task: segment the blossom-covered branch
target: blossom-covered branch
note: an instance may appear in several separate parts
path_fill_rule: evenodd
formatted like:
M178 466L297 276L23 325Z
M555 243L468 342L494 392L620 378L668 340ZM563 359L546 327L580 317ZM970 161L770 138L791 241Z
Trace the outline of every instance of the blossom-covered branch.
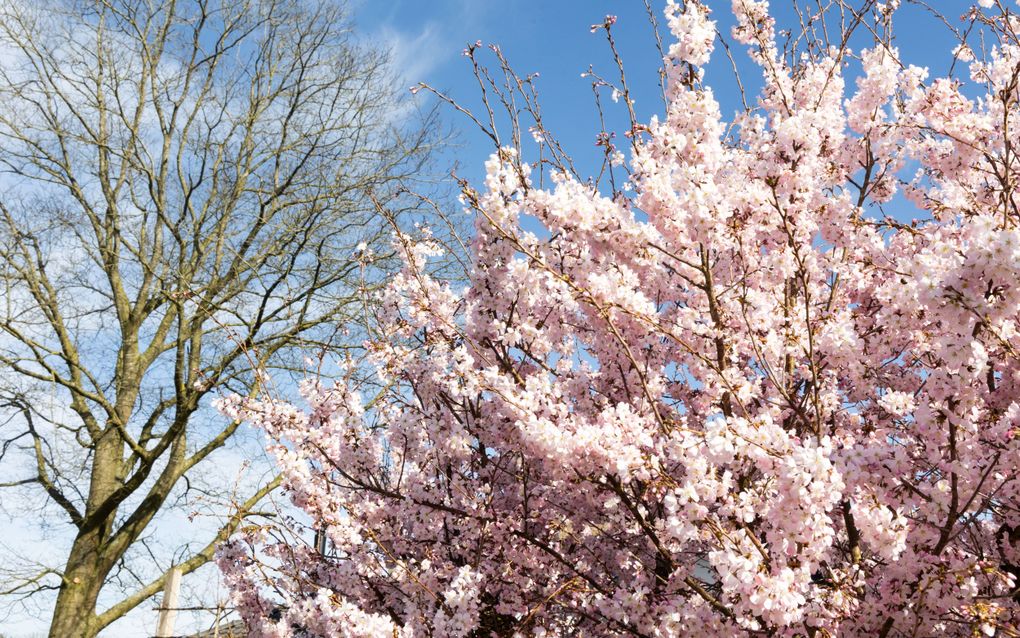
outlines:
M904 64L873 24L875 47L858 52L860 74L848 76L849 40L790 61L764 2L735 0L733 39L747 47L764 80L758 108L726 123L702 72L716 45L716 28L706 5L692 0L666 11L674 40L666 59L668 109L662 118L635 128L627 195L607 197L564 170L537 187L518 148L501 148L488 163L484 191L465 188L464 201L477 218L472 267L464 293L427 275L431 244L398 236L406 267L387 289L372 361L391 389L369 409L351 383L306 382L307 411L278 403L230 402L225 412L263 425L274 440L292 499L324 527L336 550L328 555L268 548L280 560L269 596L261 561L238 540L221 557L251 624L264 636L926 636L1017 635L1018 631L1020 348L1020 214L1014 205L1020 52L1012 13L971 15L999 44L970 66L972 83L927 78L926 70ZM916 208L917 221L877 215L878 206ZM284 606L276 621L261 613L273 599ZM887 24L895 6L874 9Z

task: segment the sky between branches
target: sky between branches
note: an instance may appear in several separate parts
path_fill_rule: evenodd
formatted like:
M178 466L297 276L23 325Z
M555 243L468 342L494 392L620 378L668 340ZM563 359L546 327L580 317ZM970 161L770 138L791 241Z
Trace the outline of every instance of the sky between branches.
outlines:
M596 170L595 140L599 129L589 77L581 77L590 66L609 81L618 76L603 30L592 33L591 25L603 22L607 15L618 16L612 31L625 65L639 123L664 112L657 74L660 62L643 0L394 0L387 2L360 0L356 6L357 21L364 31L388 44L409 87L418 82L427 83L473 109L480 109L477 87L462 49L475 41L498 45L520 76L539 72L538 89L546 124L576 161L583 176ZM950 53L956 43L946 26L925 10L904 0L902 9L897 13L894 37L904 63L930 68L930 77L942 77L950 71ZM483 163L492 151L491 142L454 113L448 113L448 120L459 129L458 145L447 152L446 160L454 164L457 174L477 184L484 173ZM726 119L742 108L731 64L719 45L705 71L705 84L713 89ZM760 86L760 70L751 63L741 45L730 46L750 102ZM963 0L934 0L928 4L944 14L956 29L964 25L959 19L975 3ZM770 9L779 29L795 28L798 23L792 0L772 0ZM719 29L728 38L733 21L730 0L705 0ZM622 103L611 103L608 89L602 97L610 127L619 132L626 130L626 112ZM666 0L650 1L665 48L671 44L663 16ZM953 76L966 78L967 66L958 63ZM888 211L909 220L909 211ZM852 68L847 75L849 87L857 70ZM617 145L624 150L628 144L617 138ZM975 49L981 43L972 36ZM892 205L905 204L900 197Z

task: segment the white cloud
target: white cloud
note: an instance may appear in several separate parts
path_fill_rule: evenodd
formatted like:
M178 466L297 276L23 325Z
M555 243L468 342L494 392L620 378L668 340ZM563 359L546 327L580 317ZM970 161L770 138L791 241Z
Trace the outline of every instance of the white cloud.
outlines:
M434 22L426 22L417 33L409 33L385 24L370 35L370 39L390 52L392 66L399 79L409 86L427 80L432 71L451 58L455 50L439 25Z

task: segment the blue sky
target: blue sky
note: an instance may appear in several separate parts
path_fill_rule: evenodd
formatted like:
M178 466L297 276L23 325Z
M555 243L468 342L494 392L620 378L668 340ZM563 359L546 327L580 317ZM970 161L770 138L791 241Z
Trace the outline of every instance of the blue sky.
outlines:
M619 16L613 31L625 64L639 122L664 111L658 87L659 59L643 0L391 0L363 0L355 5L358 27L374 39L390 47L407 85L423 80L468 105L477 105L477 88L462 52L466 44L480 39L484 44L498 44L519 74L540 72L539 91L548 127L563 142L568 152L591 170L590 161L597 156L594 140L598 130L590 83L580 75L591 65L608 79L617 77L604 32L590 33L590 25L602 22L607 13ZM953 41L945 27L922 9L906 5L897 16L896 41L906 62L930 67L933 75L946 73ZM458 165L457 173L474 181L482 175L482 164L492 150L491 144L462 117L446 109L446 121L460 129L459 145L447 152L447 160ZM706 70L706 83L713 88L727 120L740 106L730 63L719 46ZM741 44L732 49L751 100L759 72L749 64ZM962 0L935 0L929 3L945 13L957 29L963 25L957 20L973 3ZM728 35L732 19L729 0L706 0L723 33ZM792 0L774 0L771 4L780 29L796 25ZM651 1L666 48L671 40L663 16L665 0ZM623 103L609 105L617 130L625 130Z
M590 25L602 22L608 13L620 16L614 30L625 61L639 119L644 120L663 109L658 87L659 59L642 0L509 0L503 1L455 0L374 2L366 0L358 7L357 22L368 33L383 33L408 85L422 80L462 102L477 107L478 92L470 67L461 53L467 43L498 44L519 75L539 72L538 88L547 125L577 159L596 155L594 141L598 128L589 79L580 77L590 64L609 79L615 70L603 32L590 33ZM448 152L449 159L458 165L457 174L476 180L482 173L482 164L492 150L491 144L463 118L447 109L445 120L459 129L459 145ZM661 28L664 1L653 3ZM619 118L625 114L620 103L614 111ZM491 56L481 56L482 61L493 62Z

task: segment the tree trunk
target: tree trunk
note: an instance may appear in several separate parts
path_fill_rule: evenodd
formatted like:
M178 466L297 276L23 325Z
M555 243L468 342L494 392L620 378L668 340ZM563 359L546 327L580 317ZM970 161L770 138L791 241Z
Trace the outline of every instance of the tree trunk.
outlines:
M101 566L99 546L98 529L76 538L69 556L62 585L59 591L49 632L49 638L94 638L98 633L96 613L97 600L107 571Z
M83 524L74 541L64 570L62 583L58 594L48 638L93 638L100 630L96 611L99 594L112 567L121 556L112 556L108 546L116 509L102 518L90 519L91 515L109 498L116 488L118 475L122 462L123 443L112 426L107 428L95 447L95 460L91 470L90 487Z

